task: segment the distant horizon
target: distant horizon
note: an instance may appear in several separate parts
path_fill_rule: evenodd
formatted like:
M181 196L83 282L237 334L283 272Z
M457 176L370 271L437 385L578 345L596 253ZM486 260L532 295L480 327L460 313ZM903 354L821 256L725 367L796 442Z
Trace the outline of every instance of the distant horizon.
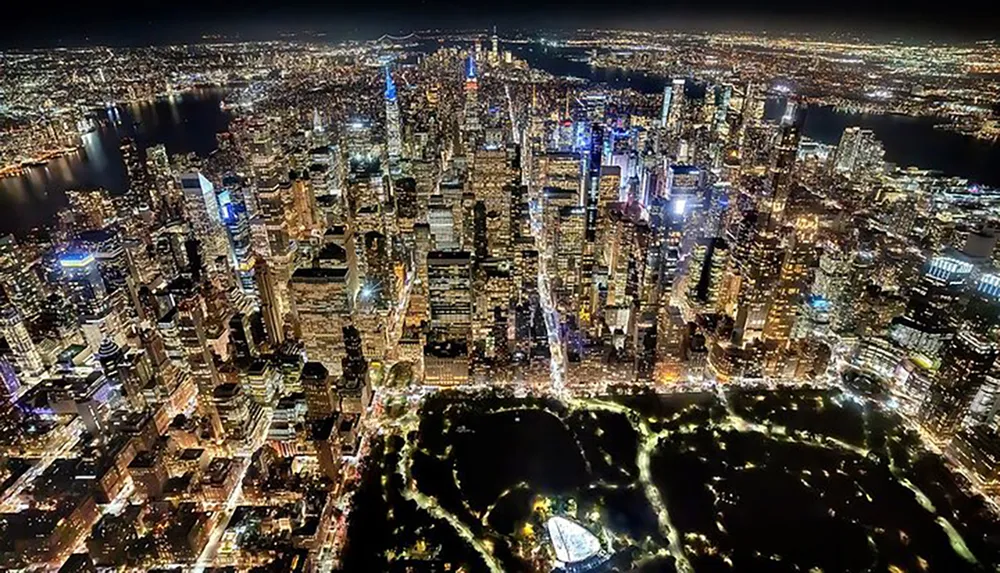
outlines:
M207 13L200 18L168 13L141 17L133 13L123 18L82 19L71 23L58 20L38 30L29 25L8 30L0 38L0 50L84 47L89 46L135 47L212 42L213 36L232 41L275 41L294 36L333 42L374 40L383 35L434 32L450 33L479 30L487 31L495 26L502 32L571 34L582 30L609 30L692 33L739 33L833 37L848 37L856 40L925 43L929 41L958 44L1000 40L1000 27L993 25L990 16L974 22L948 20L932 21L899 17L891 21L832 14L796 15L763 12L752 14L716 14L664 11L639 11L627 17L596 17L585 12L556 19L559 24L540 26L535 22L540 16L534 12L476 16L429 14L409 15L404 11L387 10L383 13L360 13L343 17L324 15L312 17L292 9L275 15L244 18Z

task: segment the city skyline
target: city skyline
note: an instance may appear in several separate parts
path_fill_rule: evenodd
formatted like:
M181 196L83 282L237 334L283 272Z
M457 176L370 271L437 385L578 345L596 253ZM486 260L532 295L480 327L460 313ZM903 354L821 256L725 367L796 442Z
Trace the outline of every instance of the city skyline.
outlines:
M162 44L135 28L146 43L0 51L0 455L0 568L333 571L455 570L538 571L992 570L1000 557L1000 44L896 41L841 35L590 27L560 32L510 32L502 25L342 40L314 35L231 42L219 36ZM181 3L157 14L165 33L174 10L211 26L216 7ZM552 5L510 7L519 18L565 9ZM411 7L446 27L443 3ZM102 28L81 17L79 30L96 34ZM791 8L772 2L758 17ZM371 7L388 19L400 6Z

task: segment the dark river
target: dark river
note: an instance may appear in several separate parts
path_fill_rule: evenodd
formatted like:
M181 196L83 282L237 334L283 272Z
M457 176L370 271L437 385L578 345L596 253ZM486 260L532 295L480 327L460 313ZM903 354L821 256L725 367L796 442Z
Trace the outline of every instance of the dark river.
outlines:
M49 223L60 209L67 205L66 190L103 187L118 195L128 188L128 181L119 146L122 136L134 139L143 157L147 147L163 143L170 154L193 152L204 157L216 148L216 134L228 128L229 115L220 109L222 91L205 89L193 91L167 99L124 105L97 113L101 120L98 129L82 137L82 147L75 153L52 160L45 167L32 167L25 170L24 175L0 178L0 233L22 233L36 226Z
M220 109L222 93L216 90L198 90L174 98L123 106L103 112L105 120L96 131L83 137L83 146L77 153L51 161L46 167L29 168L22 176L0 179L0 233L20 233L51 221L55 213L66 204L65 191L69 189L103 187L115 193L123 193L128 184L119 149L119 138L126 136L134 138L140 150L162 142L170 153L194 152L204 157L216 147L215 134L227 128L229 116ZM843 114L828 107L811 107L807 111L804 135L827 144L837 144L844 128L855 125L873 130L885 146L885 159L901 166L917 166L964 177L981 184L1000 187L1000 146L955 133L934 128L935 119L890 115ZM628 87L648 93L660 93L667 78L622 70L593 68L581 59L586 55L583 50L545 47L539 44L504 45L533 66L558 75L579 77L621 88ZM698 96L702 88L689 81L689 95ZM770 100L768 107L772 114L781 106L780 101ZM438 42L427 42L421 45L432 49Z

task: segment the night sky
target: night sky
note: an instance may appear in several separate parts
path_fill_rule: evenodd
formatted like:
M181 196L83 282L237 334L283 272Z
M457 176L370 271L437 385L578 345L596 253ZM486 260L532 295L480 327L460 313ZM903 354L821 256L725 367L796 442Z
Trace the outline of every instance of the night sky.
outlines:
M453 28L498 26L509 29L571 29L577 27L616 27L703 30L722 29L819 32L850 31L883 38L969 40L1000 36L1000 20L997 9L985 0L966 2L930 2L895 0L830 0L809 2L789 0L608 0L603 2L558 0L474 0L463 2L439 0L371 0L311 2L306 0L221 2L206 0L172 0L161 2L112 0L101 2L78 1L66 4L21 0L5 8L5 25L0 36L0 47L22 47L91 44L156 44L191 41L211 33L250 39L271 39L284 32L323 31L329 39L368 38L382 33L433 27Z

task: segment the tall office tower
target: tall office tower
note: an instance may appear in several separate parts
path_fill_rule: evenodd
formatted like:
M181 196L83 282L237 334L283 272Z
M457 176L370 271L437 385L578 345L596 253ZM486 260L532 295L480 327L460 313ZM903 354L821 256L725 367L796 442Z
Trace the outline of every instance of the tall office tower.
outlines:
M814 215L802 215L795 221L793 233L785 250L784 257L763 331L764 339L777 342L779 346L787 345L796 316L796 311L801 305L809 274L809 270L815 260L815 245L818 228L818 218Z
M687 341L689 334L689 329L679 309L675 306L665 304L660 307L657 317L657 351L656 380L661 381L668 381L680 379L683 368L683 362L685 358Z
M428 319L428 288L427 255L432 249L429 225L425 223L417 223L414 228L414 245L413 254L414 276L410 294L409 308L407 309L406 326L415 326Z
M610 217L609 211L612 205L620 200L621 190L621 167L613 165L602 166L600 171L596 218L597 252L598 261L607 267L608 261L607 244L606 240Z
M884 157L884 149L880 141L877 140L873 131L869 130L861 130L857 156L854 167L854 174L857 176L877 175L883 172L884 165L883 161Z
M782 265L782 253L780 249L780 239L771 229L758 227L762 222L758 220L749 238L749 248L744 257L736 261L740 269L740 280L737 301L736 326L737 340L752 341L758 339L764 327L771 295Z
M672 80L670 103L665 127L670 130L678 130L683 117L685 104L685 78L676 78Z
M861 128L856 126L852 126L844 129L835 153L831 166L834 173L849 175L853 172L855 164L857 160L859 143L861 139Z
M801 129L804 118L804 114L799 113L794 102L790 100L781 121L779 135L773 154L769 170L769 183L768 196L765 202L768 215L768 225L775 227L784 223L785 210L792 187L793 179L793 171L797 157L799 144L801 140Z
M661 197L654 198L650 206L650 223L655 234L654 246L660 251L659 258L658 284L660 296L669 302L677 282L677 275L681 262L682 252L690 250L693 246L683 244L686 236L690 241L696 233L684 230L690 218L688 213L694 209L688 204L693 202L689 196L677 190L677 195L667 200Z
M434 195L430 198L428 210L428 219L429 229L435 250L458 250L460 246L459 235L456 231L454 208L447 203L441 195Z
M250 229L249 218L246 206L244 189L240 180L234 176L223 177L223 186L217 194L221 218L229 237L231 266L236 270L237 285L242 293L255 305L259 304L259 296L256 283L254 266L255 260Z
M663 128L667 128L671 106L673 90L672 85L664 85L660 111L659 126Z
M586 251L588 265L592 264L596 253L596 247L601 185L602 162L604 143L604 129L600 123L593 123L590 127L591 134L589 154L587 158L585 189L585 205L587 209L587 227L586 236L588 245Z
M849 275L849 269L850 263L839 248L833 245L824 245L820 258L812 289L812 294L821 297L830 303L835 309L841 299L841 295Z
M731 85L716 85L713 91L715 107L714 113L712 119L712 133L722 141L727 140L729 133L729 125L727 122L727 116L731 104L733 88Z
M984 383L994 364L997 356L997 344L979 333L964 329L949 344L942 353L942 363L932 382L926 397L920 405L918 415L921 423L928 431L941 440L950 439L957 431L961 422L965 418L975 394Z
M636 322L633 345L635 349L633 368L635 381L651 382L655 373L657 359L658 335L657 314L650 312L641 314Z
M161 208L165 205L169 206L176 198L176 189L169 158L164 144L146 147L145 154L146 158L145 167L151 188L149 193L156 198L157 203Z
M229 341L234 361L238 367L245 368L259 355L257 337L254 333L250 315L244 312L237 312L229 319Z
M390 171L395 173L399 171L399 162L402 155L402 141L400 119L400 112L396 88L388 66L385 69L385 90L384 94L386 121L387 149Z
M470 55L467 59L465 69L465 98L463 124L467 146L477 137L476 132L480 131L480 126L478 96L478 83L475 59ZM471 150L474 148L470 147L467 149Z
M127 401L131 409L142 412L147 406L147 402L142 392L147 383L152 380L153 372L149 359L144 352L126 352L108 337L102 343L96 355L105 375Z
M262 257L257 257L255 262L257 287L260 297L260 308L268 341L274 346L278 346L285 340L284 321L284 315L281 311L277 298L276 276L271 267Z
M874 269L874 254L870 251L859 251L852 258L844 286L840 294L840 300L844 302L836 308L831 320L833 329L839 333L847 335L854 335L864 328L864 314L863 295L871 280L871 275Z
M416 183L418 219L422 220L426 220L427 216L428 203L430 196L436 193L438 189L439 179L439 169L438 162L420 159L411 162L411 170Z
M471 289L472 277L471 254L464 251L430 251L427 256L427 263L430 321L429 327L432 335L437 339L446 340L467 341L471 333L472 303Z
M306 400L306 417L313 420L325 419L335 414L339 409L339 403L334 384L335 378L330 375L323 363L311 361L305 363L301 372L301 384ZM341 370L341 365L338 364L337 369ZM339 336L343 338L343 331Z
M472 216L472 251L477 261L484 261L488 256L487 221L486 207L485 202L480 200L473 203Z
M728 266L729 252L728 243L722 237L710 237L699 240L692 251L687 280L687 300L691 306L701 312L711 313L716 311L720 302L721 291L725 272Z
M560 210L564 207L575 207L580 206L580 196L576 191L564 188L550 187L546 187L542 192L541 202L543 231L548 241L554 246L558 230L559 218ZM582 243L580 247L582 250Z
M217 432L216 437L223 437L236 441L245 439L252 420L252 415L255 409L249 396L239 384L229 382L218 385L211 391L211 401L206 407L210 409L214 424L218 421L218 426L212 429Z
M382 181L382 167L378 158L371 156L361 156L350 159L345 198L348 214L354 218L360 212L367 210L374 213L380 213L387 198Z
M546 187L555 187L576 192L578 201L582 199L583 183L583 162L580 154L573 152L548 152L539 154L533 160L530 189L531 198L538 198Z
M511 353L510 342L513 332L512 294L513 286L511 263L505 259L489 259L478 264L482 272L481 288L477 288L474 294L473 347L475 355L497 366L505 365L509 360Z
M974 269L973 264L957 256L935 256L927 262L919 278L909 288L909 298L903 315L894 318L890 327L890 335L895 342L904 348L931 356L936 355L954 332L958 324L960 300L966 299L966 284Z
M255 220L262 232L254 238L254 251L261 255L284 255L288 249L290 237L284 199L281 194L280 184L282 175L282 168L272 140L266 126L260 125L253 131L252 140L250 145L251 155L252 192L244 196L244 203L251 221Z
M472 193L462 192L459 200L456 204L458 213L456 215L456 230L460 235L460 240L463 250L469 250L474 252L475 245L476 223L476 208L477 202L475 197ZM485 207L481 214L481 224L485 224ZM481 238L485 239L485 234ZM485 247L485 241L482 246Z
M343 268L300 268L293 273L290 285L293 309L301 332L301 337L307 357L310 361L322 363L335 377L341 375L341 361L346 355L343 339L343 328L350 319L350 311L348 283L348 271Z
M381 309L395 308L397 289L396 279L391 258L391 247L387 237L381 233L371 231L364 234L361 241L363 243L362 276L359 297L360 302L366 306Z
M254 240L256 253L266 258L269 272L273 274L273 288L271 294L278 316L285 317L290 311L287 288L292 269L294 254L289 227L289 215L283 187L273 175L267 175L268 171L264 170L255 191L259 221L263 223L264 235L263 245L259 239Z
M29 334L23 317L13 305L6 305L0 312L0 332L6 340L16 364L23 376L34 376L44 371L44 362Z
M258 359L252 363L246 372L244 385L246 391L257 404L268 407L273 406L282 389L282 377L281 372L271 361L264 359Z
M554 281L553 288L557 304L565 314L564 319L577 319L581 308L580 297L583 249L585 241L586 208L579 206L563 206L558 210L557 229L555 239L555 272L552 277Z
M408 247L412 248L414 226L419 216L418 194L416 180L410 176L395 181L393 186L394 190L395 213L401 238ZM426 217L421 220L426 221Z
M361 335L358 329L352 325L348 325L343 328L343 336L346 354L342 361L343 379L347 385L355 387L359 385L368 386L368 364L363 351L363 344Z
M137 210L143 206L154 210L158 207L158 199L155 193L152 181L146 165L142 161L137 147L133 138L125 137L121 141L120 148L129 182L129 190L126 196L126 203L130 209Z
M509 185L513 178L513 171L510 167L506 150L502 148L495 149L480 149L475 152L476 156L471 175L471 189L477 201L484 201L487 227L487 252L494 257L508 257L511 239L511 201Z
M177 339L181 347L185 364L198 389L198 411L210 421L216 436L220 435L219 415L212 401L213 392L220 383L221 379L215 365L214 358L207 345L205 318L203 314L201 295L191 293L178 303L176 309Z
M190 222L196 238L200 240L209 258L226 254L225 242L220 243L220 239L224 240L220 233L222 231L220 213L213 185L199 172L181 174L179 181L184 198L184 210L186 219Z
M494 25L493 30L491 37L491 44L490 59L491 63L495 63L499 62L498 42L498 38L496 28Z
M517 280L515 296L518 303L529 303L538 297L538 262L539 254L535 247L534 241L527 239L518 245L514 255L514 273Z
M635 246L635 225L625 210L623 204L617 204L609 213L609 229L605 240L607 267L607 295L606 306L611 307L629 307L632 301L628 288L629 275L636 269Z
M83 251L70 251L61 256L59 260L67 295L79 316L83 317L104 315L108 306L108 294L95 257L90 253Z
M844 130L831 163L831 172L850 178L881 172L884 153L881 143L876 140L873 131L854 126L850 126Z
M32 260L26 249L19 247L12 234L0 237L0 285L12 305L18 309L24 318L33 319L43 310L47 289L35 271L36 267L36 261Z

